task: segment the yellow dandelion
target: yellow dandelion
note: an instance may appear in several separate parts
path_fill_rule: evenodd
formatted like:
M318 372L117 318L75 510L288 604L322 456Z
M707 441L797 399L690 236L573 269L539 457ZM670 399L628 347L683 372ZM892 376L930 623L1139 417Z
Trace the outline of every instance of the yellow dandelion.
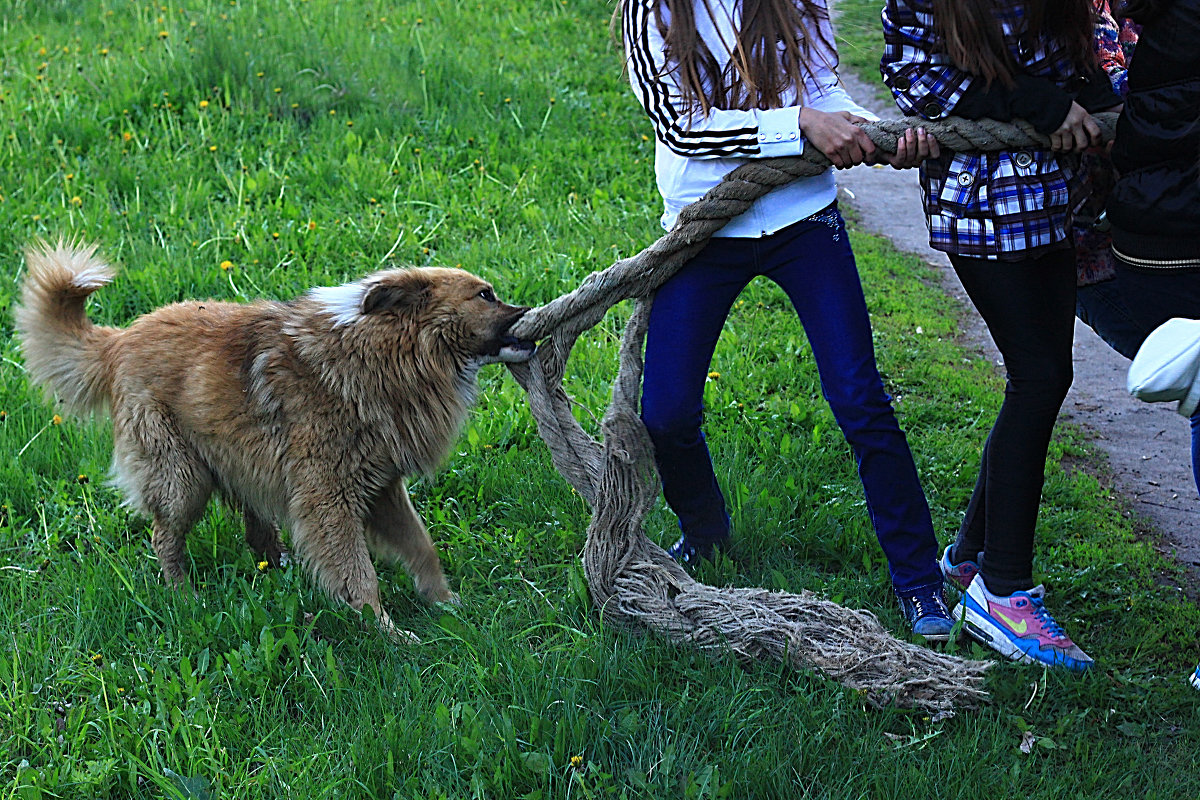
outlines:
M227 271L231 270L235 265L229 260L225 260L219 263L219 268L223 271Z
M133 136L131 132L122 132L122 141L127 142L131 140Z
M82 200L80 196L76 195L71 198L70 201L71 204L77 206L82 206Z
M353 127L354 123L352 120L347 120L345 124L349 127Z
M316 225L315 221L309 221L307 225L308 230L312 231L316 229L317 225Z
M210 152L216 152L217 148L217 146L216 145L212 145L208 148Z
M65 180L71 181L75 176L74 173L67 173L65 176Z
M257 563L257 568L260 572L265 571L269 568L269 561L264 560Z
M89 477L85 474L79 474L77 477L77 482L82 485L87 485L90 481Z
M580 769L585 761L581 755L573 755L570 760L571 767L575 769Z
M330 109L329 114L331 116L335 116L337 112L336 113L336 109Z
M91 660L96 667L102 666L103 662L103 657L101 653L96 653L91 656Z
M55 426L61 425L63 420L61 416L57 414L52 416L51 424Z
M165 39L169 37L169 32L164 30L163 30L158 33L158 37L161 39Z
M282 88L280 87L275 87L273 90L274 93L278 94L282 92Z
M271 234L273 239L277 240L280 238L280 234L278 232L274 232Z
M199 103L199 108L202 109L206 109L209 105L209 101L207 100L201 100Z
M98 53L102 56L107 56L109 52L109 48L101 48Z
M712 371L708 373L708 379L713 380L718 380L720 377L720 373L716 371Z

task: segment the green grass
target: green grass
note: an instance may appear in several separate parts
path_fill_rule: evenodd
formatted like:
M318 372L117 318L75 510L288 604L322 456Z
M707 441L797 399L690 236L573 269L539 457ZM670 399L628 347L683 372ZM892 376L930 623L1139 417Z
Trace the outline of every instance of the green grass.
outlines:
M705 655L598 621L578 563L589 511L553 470L516 384L497 367L484 374L481 404L446 468L413 488L465 606L451 614L421 607L403 573L383 570L385 603L424 643L397 647L315 592L298 569L260 573L243 544L239 520L215 506L188 542L195 596L161 586L143 519L129 513L103 481L111 446L105 420L63 419L27 385L10 327L22 246L35 235L77 234L99 242L123 271L90 305L95 319L119 325L160 304L187 297L285 297L392 263L462 265L494 281L506 300L541 304L659 236L649 131L626 86L606 28L611 6L594 0L439 2L252 0L168 4L2 1L0 12L0 249L10 276L0 280L0 631L0 797L690 798L1197 797L1200 706L1183 678L1198 656L1198 611L1172 584L1175 569L1135 535L1120 503L1089 468L1097 456L1073 430L1060 431L1049 462L1036 561L1057 616L1101 664L1083 678L1005 664L987 682L995 702L980 712L937 721L899 710L869 710L858 695L811 673ZM891 630L903 631L849 452L822 400L809 346L782 292L756 283L735 308L719 347L707 393L709 437L738 530L737 558L707 571L709 581L817 592L877 613ZM950 535L961 517L1002 385L992 369L959 347L960 311L936 289L929 268L858 232L853 237L876 326L880 363L910 438L940 533ZM606 405L623 308L577 345L567 389L596 414ZM660 506L647 522L652 538L670 540L674 519ZM870 3L842 3L868 38ZM1017 748L1027 731L1038 738L1031 754Z

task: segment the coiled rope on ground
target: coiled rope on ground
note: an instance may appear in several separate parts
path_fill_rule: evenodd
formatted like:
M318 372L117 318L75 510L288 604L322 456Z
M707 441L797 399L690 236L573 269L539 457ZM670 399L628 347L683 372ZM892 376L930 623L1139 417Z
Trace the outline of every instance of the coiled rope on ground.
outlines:
M735 169L705 196L683 210L672 230L641 252L587 277L577 289L527 313L511 331L516 336L541 342L533 360L508 367L528 395L532 413L557 469L593 509L582 560L592 599L607 621L643 626L674 641L749 658L771 658L800 668L815 669L864 695L870 703L935 711L975 708L988 700L982 681L991 662L972 661L895 639L870 612L844 608L807 591L795 594L752 588L712 587L696 581L644 534L642 522L658 496L659 486L651 442L637 412L648 311L656 289L703 248L713 233L771 189L830 168L830 160L809 145L799 157L754 160ZM610 405L601 422L602 442L598 442L579 425L562 382L572 347L579 336L600 321L609 308L627 298L637 301L623 334ZM1049 140L1026 123L950 118L919 122L947 150L966 151L1049 148ZM915 120L884 120L860 125L877 147L890 154ZM1105 142L1112 140L1117 114L1095 114Z

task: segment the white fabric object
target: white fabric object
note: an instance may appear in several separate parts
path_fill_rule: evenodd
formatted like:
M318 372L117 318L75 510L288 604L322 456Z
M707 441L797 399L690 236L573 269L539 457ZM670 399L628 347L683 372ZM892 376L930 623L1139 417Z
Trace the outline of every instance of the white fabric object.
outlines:
M1130 365L1127 377L1127 388L1131 395L1146 402L1179 401L1177 412L1190 418L1200 404L1200 320L1172 318L1149 334Z
M707 114L686 104L676 71L667 68L664 39L657 26L658 0L630 0L624 4L623 32L629 77L635 95L655 127L656 180L664 201L663 228L670 231L681 211L719 183L725 174L753 159L800 156L807 141L799 126L799 110L806 106L824 112L847 111L871 122L879 119L851 98L836 74L837 53L830 47L837 39L828 19L811 21L821 35L801 30L801 36L813 36L811 73L804 76L804 86L788 86L781 97L783 107L771 110L711 109ZM713 235L717 237L761 238L809 217L835 201L837 189L832 168L816 176L800 178L771 191ZM741 21L741 0L692 0L697 33L722 70L728 65ZM816 0L821 10L826 11L825 0ZM664 8L664 20L669 23L670 13Z

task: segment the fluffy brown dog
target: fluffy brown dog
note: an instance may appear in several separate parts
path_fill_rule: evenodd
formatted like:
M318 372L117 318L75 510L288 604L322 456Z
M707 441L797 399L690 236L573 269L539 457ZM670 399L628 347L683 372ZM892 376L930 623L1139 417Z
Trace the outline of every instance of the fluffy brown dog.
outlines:
M152 544L167 582L185 585L185 536L201 516L213 491L243 513L248 545L276 566L283 554L277 524L289 528L293 549L326 592L357 610L371 606L385 631L398 632L380 605L378 580L370 557L403 562L420 594L430 602L454 601L435 549L405 490L405 478L435 469L451 447L475 398L477 369L486 363L528 360L534 345L508 337L507 330L527 309L499 303L490 284L462 270L434 268L390 269L341 286L314 289L290 302L187 302L170 305L138 318L126 329L94 326L84 313L86 297L111 281L115 271L95 256L96 246L35 242L26 252L27 273L16 315L18 334L31 378L76 411L109 410L114 424L114 480L130 505L153 518Z

